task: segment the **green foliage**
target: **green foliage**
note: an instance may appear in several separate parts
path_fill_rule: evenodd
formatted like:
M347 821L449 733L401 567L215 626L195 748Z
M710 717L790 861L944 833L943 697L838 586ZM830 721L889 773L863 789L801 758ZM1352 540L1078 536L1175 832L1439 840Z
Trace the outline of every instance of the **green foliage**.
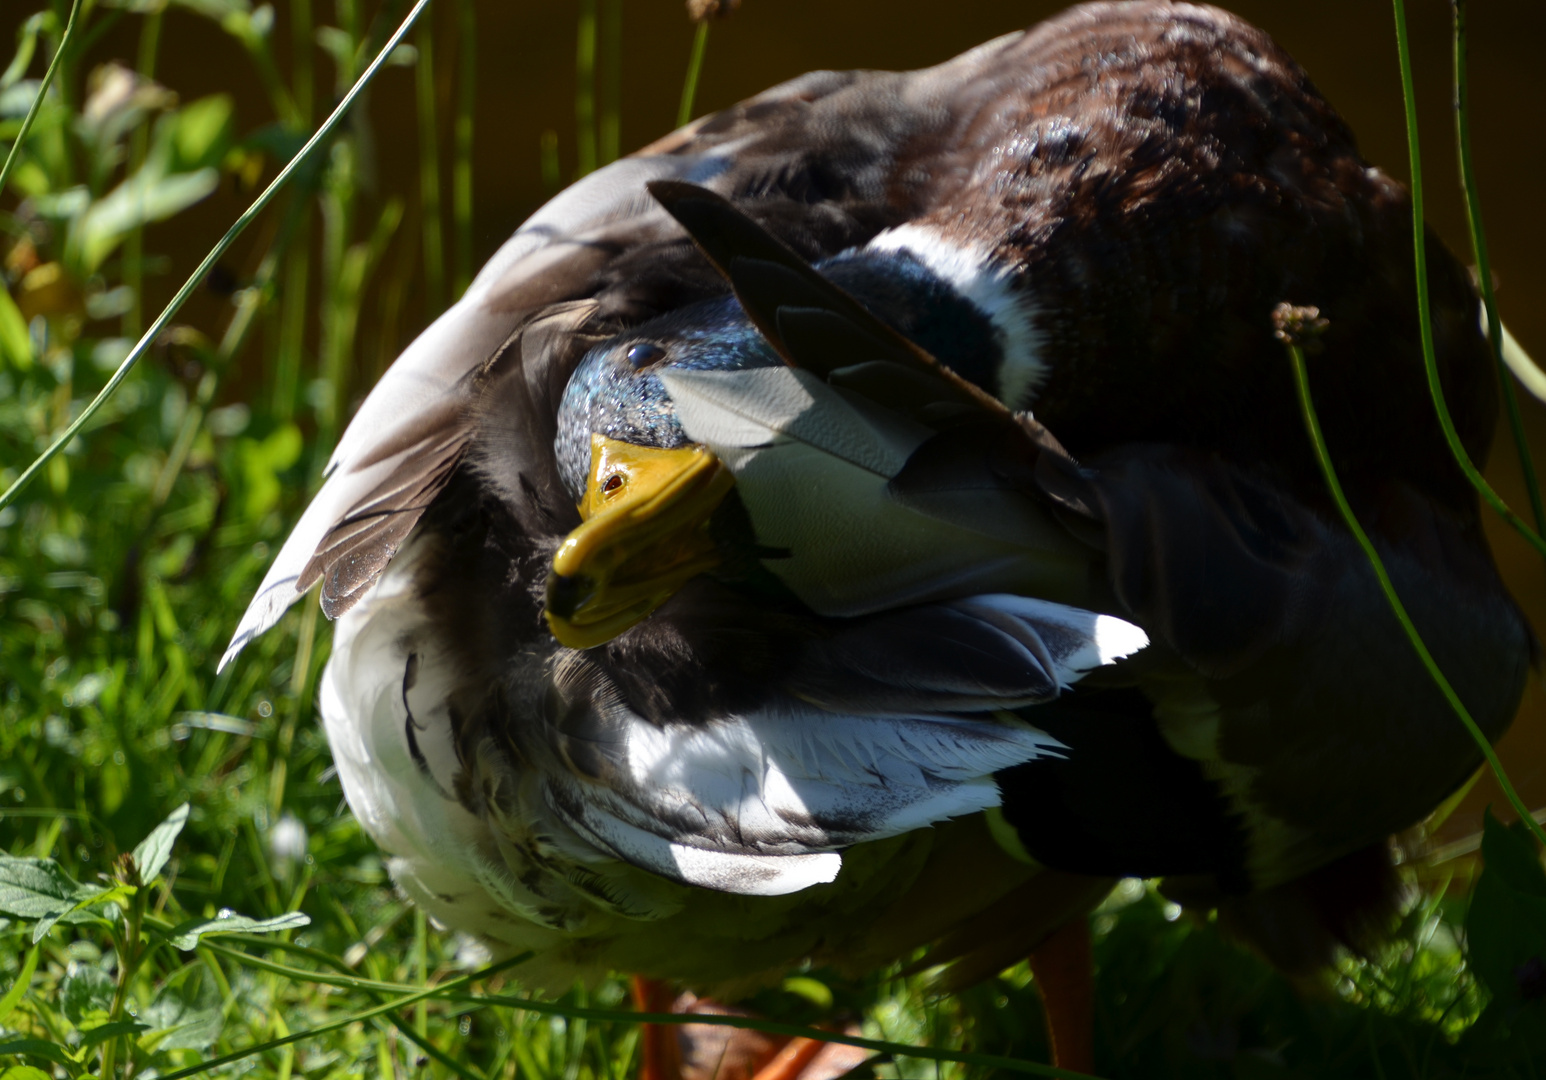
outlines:
M0 1080L238 1073L276 1080L431 1074L539 1080L622 1080L637 1069L638 1039L620 979L576 990L541 1008L512 1006L520 971L477 971L477 950L432 929L394 893L378 853L346 811L312 704L329 637L313 605L299 608L219 675L213 666L274 550L305 502L355 394L356 333L367 296L405 291L412 259L385 256L406 241L402 194L374 195L362 115L297 176L271 230L240 259L248 267L217 329L171 326L89 427L0 518ZM1139 882L1125 882L1095 917L1100 1068L1107 1077L1535 1076L1540 1072L1546 883L1531 839L1490 823L1474 897L1422 901L1380 955L1345 961L1335 981L1297 988ZM0 201L0 487L78 415L143 330L145 295L165 294L170 265L152 253L180 215L223 183L248 187L292 159L308 137L313 91L309 58L275 56L272 9L242 0L177 0L177 7L220 26L249 58L269 99L269 117L246 132L224 94L185 102L142 71L111 63L86 71L67 53ZM896 1049L869 1068L878 1076L970 1080L1006 1069L972 1053L1046 1060L1038 992L1024 966L955 998L937 998L926 978L799 971L754 1002L764 1015L793 1024L858 1025L869 1038L937 1049L952 1060ZM28 76L59 46L62 8L56 3L20 23L16 55L0 76L0 140L13 141L40 85ZM300 28L336 61L341 95L395 25L340 2L336 25ZM615 72L591 72L597 160L615 153ZM127 2L82 18L137 20L148 36L164 5ZM598 56L606 64L617 4L601 5ZM470 188L457 188L456 237L470 236ZM458 120L456 149L470 153L470 129Z
M1466 925L1469 960L1494 997L1486 1018L1486 1023L1533 1039L1534 1045L1546 1050L1546 971L1546 875L1535 839L1522 824L1504 827L1488 814L1481 848L1486 868L1475 888Z
M6 1016L26 1000L38 963L40 944L60 921L91 926L104 934L112 950L97 963L70 963L51 998L33 1011L49 1037L0 1041L0 1052L35 1057L64 1066L71 1076L90 1069L99 1054L99 1075L112 1076L115 1051L130 1066L163 1068L174 1061L172 1051L205 1049L217 1040L225 1023L219 994L203 970L186 970L158 985L138 1016L128 1005L141 968L160 945L191 952L205 935L289 930L309 925L309 917L297 912L265 921L222 911L215 919L190 919L171 927L165 918L170 897L164 894L154 914L148 908L148 895L170 860L174 844L189 819L190 806L183 804L115 865L108 885L79 884L52 858L0 856L0 912L34 922L29 939L34 946L0 1008Z

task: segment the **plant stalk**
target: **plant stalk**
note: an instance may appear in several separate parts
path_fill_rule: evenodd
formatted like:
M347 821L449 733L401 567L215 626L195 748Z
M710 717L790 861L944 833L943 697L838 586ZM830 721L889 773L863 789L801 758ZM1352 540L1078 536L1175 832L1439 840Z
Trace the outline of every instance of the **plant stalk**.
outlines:
M1473 161L1470 126L1467 31L1467 0L1453 0L1453 33L1454 109L1460 174L1474 261L1485 313L1488 340L1497 371L1507 419L1519 459L1536 529L1546 536L1546 508L1543 504L1537 475L1524 427L1514 381L1504 360L1502 324L1497 312L1486 237L1483 225Z
M692 118L694 106L699 80L704 63L709 32L709 23L707 19L697 23L676 121L677 128L687 125Z
M81 412L0 496L0 508L8 505L63 448L68 445L114 392L233 243L269 204L320 145L328 140L361 94L383 67L387 59L431 1L417 0L413 8L323 124L208 253L128 354L101 390Z
M0 168L0 193L4 192L20 150L26 140L51 84L72 41L78 22L77 17L82 0L73 0L68 19L58 47L46 70L37 93L7 154L4 164ZM0 500L0 507L4 506L8 500Z
M1303 352L1297 345L1288 344L1301 411L1316 457L1337 509L1370 563L1385 597L1419 659L1478 747L1510 804L1542 844L1546 846L1546 832L1534 819L1530 811L1515 789L1490 743L1435 661L1401 601L1377 551L1359 522L1342 489L1314 409Z
M1545 557L1546 539L1526 524L1502 499L1480 473L1460 439L1445 399L1437 367L1431 317L1431 306L1425 247L1426 234L1423 205L1423 188L1414 83L1404 0L1393 0L1400 71L1404 98L1409 151L1416 285L1420 336L1424 365L1430 392L1444 436L1454 458L1468 480L1486 503Z

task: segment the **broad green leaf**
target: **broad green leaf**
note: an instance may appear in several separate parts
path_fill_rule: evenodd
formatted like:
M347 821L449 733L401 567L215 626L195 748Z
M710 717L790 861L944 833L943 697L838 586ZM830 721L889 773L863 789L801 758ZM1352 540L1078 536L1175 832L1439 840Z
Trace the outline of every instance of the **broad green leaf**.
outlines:
M171 117L172 145L174 156L172 171L182 173L218 165L228 149L231 139L234 105L229 95L217 94L196 100L181 108Z
M141 881L148 884L160 874L169 858L175 842L186 824L190 810L189 804L184 803L170 814L167 819L157 826L134 849L132 857L139 872Z
M20 126L21 121L31 107L41 86L41 80L31 79L7 84L0 88L0 117L9 122L14 122L15 127L5 133L7 140L13 139ZM33 132L38 130L35 122Z
M0 287L0 358L24 373L32 368L32 349L30 335L26 321L8 290Z
M69 1065L78 1063L79 1058L69 1053L66 1048L55 1043L39 1039L22 1038L4 1041L0 1041L0 1055L24 1055L38 1057L63 1065Z
M0 1071L0 1080L53 1080L48 1074L33 1066L15 1065Z
M103 1023L82 1031L82 1046L94 1046L109 1039L122 1035L134 1035L151 1029L149 1024L131 1020L122 1020Z
M238 446L245 486L245 512L248 520L258 520L277 504L283 489L278 474L289 468L299 459L304 443L299 428L290 422L276 429L261 441L247 438L241 439Z
M186 979L177 984L163 987L140 1018L151 1029L139 1038L139 1047L148 1052L179 1049L201 1050L211 1046L219 1038L223 1025L222 999L211 978L203 970L196 970Z
M34 945L23 964L15 983L0 1000L0 1025L4 1022L25 994L29 987L37 966L40 954L40 945Z
M54 917L73 908L81 888L54 860L28 857L0 856L0 912L28 919Z
M38 34L43 24L45 13L40 11L33 14L23 21L17 32L17 50L10 64L0 78L0 89L7 88L17 81L30 67L35 50Z
M172 930L168 936L170 943L179 950L189 951L195 948L202 935L236 932L255 933L273 932L303 927L310 924L310 918L303 913L294 912L268 919L258 919L232 912L223 912L214 919L187 921Z
M92 1013L105 1013L111 1008L115 990L114 978L96 964L78 963L70 965L72 969L62 981L59 991L59 1006L68 1020L79 1028Z
M1546 872L1542 869L1536 842L1522 824L1506 827L1487 814L1482 845L1484 870L1474 890L1466 920L1467 955L1474 971L1489 987L1497 1003L1508 1009L1523 1003L1546 977Z
M132 230L149 223L167 219L204 199L218 189L219 173L212 167L186 173L163 174L148 162L145 167L124 181L86 211L78 227L75 255L85 273L94 272Z
M345 31L337 27L329 26L321 26L315 30L315 39L318 45L333 58L339 66L346 67L352 64L355 51L354 39Z
M67 909L44 917L33 927L32 942L39 942L58 921L73 922L87 921L95 917L84 914L91 908L101 906L134 895L136 887L127 885L118 885L108 888L91 885L82 885L78 887L74 903Z
M173 0L177 4L218 23L231 14L251 11L249 0Z

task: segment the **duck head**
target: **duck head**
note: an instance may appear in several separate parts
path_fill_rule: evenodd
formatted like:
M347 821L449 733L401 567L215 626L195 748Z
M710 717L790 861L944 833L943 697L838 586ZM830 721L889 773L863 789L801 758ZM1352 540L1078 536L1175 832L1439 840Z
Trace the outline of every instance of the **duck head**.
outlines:
M560 406L555 449L560 475L584 522L561 543L551 562L544 613L552 633L564 645L581 650L605 643L649 615L693 577L714 570L722 562L712 520L736 481L728 468L707 448L686 436L660 375L663 370L733 370L781 365L781 360L731 297L682 308L592 349L574 371Z
M560 474L584 521L561 545L550 566L545 615L555 638L573 648L590 648L611 639L654 611L689 579L719 567L725 548L712 527L717 510L736 481L728 465L684 430L669 385L694 373L727 373L756 368L795 368L807 382L791 396L802 400L814 380L856 395L893 417L879 438L892 450L921 443L931 431L958 423L963 416L1009 416L992 392L1026 379L1004 377L1011 365L1000 316L1021 320L1000 273L988 267L962 267L963 249L946 248L943 260L920 256L895 232L811 266L723 198L694 185L658 183L649 188L726 278L735 295L683 307L592 349L574 371L560 408L555 448ZM817 500L846 497L832 470L806 468L787 478ZM826 432L834 458L843 459L854 433L836 430L810 397L811 419ZM751 397L779 395L773 380L757 382ZM962 278L989 286L990 300L961 287ZM749 401L745 419L761 410ZM805 544L809 556L825 545Z

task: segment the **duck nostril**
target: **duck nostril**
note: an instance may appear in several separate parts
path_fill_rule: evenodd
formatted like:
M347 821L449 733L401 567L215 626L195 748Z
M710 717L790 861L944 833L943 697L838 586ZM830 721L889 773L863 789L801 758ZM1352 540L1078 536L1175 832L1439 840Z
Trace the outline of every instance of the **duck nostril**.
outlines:
M594 595L596 583L594 579L586 575L566 576L550 571L546 585L545 606L547 611L557 618L568 620L572 618L580 607Z
M603 494L610 494L620 489L624 483L624 479L621 473L613 473L604 483L601 489Z

